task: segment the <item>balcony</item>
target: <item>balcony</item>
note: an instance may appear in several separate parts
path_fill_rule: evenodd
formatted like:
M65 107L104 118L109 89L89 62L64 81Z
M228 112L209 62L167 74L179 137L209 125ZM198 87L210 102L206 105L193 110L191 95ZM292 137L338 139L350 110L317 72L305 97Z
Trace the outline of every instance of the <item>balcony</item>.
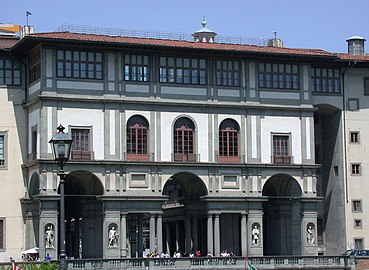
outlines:
M220 163L240 163L245 161L245 157L243 156L237 155L239 156L221 156L217 150L215 154L216 158L216 161Z
M83 150L72 150L71 153L71 159L76 160L93 160L94 156L94 152L93 151Z
M272 163L277 164L292 164L293 158L292 156L280 155L274 155L276 156L271 156Z
M172 161L185 162L196 162L200 161L200 155L192 153L173 153L172 156Z
M129 153L125 152L123 157L125 161L154 161L154 153L143 154Z

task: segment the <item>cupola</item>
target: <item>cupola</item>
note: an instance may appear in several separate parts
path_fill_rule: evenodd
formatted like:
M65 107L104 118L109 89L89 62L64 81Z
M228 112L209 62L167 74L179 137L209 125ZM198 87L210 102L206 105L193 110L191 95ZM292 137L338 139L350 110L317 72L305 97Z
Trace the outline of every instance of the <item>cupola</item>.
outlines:
M213 31L209 29L206 26L206 22L205 16L202 21L202 28L192 34L193 37L195 42L201 42L214 43L214 39L217 34Z

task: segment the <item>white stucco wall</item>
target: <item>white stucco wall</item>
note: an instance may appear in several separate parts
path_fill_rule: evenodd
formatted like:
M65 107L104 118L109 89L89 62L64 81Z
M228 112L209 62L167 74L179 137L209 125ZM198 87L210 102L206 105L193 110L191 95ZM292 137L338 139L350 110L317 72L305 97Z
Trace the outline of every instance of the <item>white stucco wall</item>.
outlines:
M63 110L58 110L58 122L63 124L67 129L67 125L72 126L93 126L93 143L92 148L94 152L95 159L104 159L104 115L103 111L94 109L88 109L66 108L61 109Z
M200 162L209 162L208 149L208 114L203 114L193 113L186 115L187 114L168 112L163 112L161 115L161 121L160 125L161 133L161 161L171 161L171 155L173 151L173 126L175 121L180 117L188 117L193 120L196 128L196 153L200 155Z
M300 119L297 117L284 117L268 116L261 120L261 159L262 163L270 163L272 154L272 133L280 133L291 134L291 153L293 157L293 163L298 164L302 163L301 152L301 126Z

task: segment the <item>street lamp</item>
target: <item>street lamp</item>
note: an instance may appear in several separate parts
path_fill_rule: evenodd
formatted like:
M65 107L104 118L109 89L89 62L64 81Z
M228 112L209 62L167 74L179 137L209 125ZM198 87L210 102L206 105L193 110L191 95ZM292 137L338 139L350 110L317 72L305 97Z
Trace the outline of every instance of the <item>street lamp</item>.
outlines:
M65 202L64 193L65 173L63 168L70 156L71 147L73 140L69 137L68 133L64 133L64 127L60 124L57 128L58 132L51 138L49 142L52 148L54 158L60 168L58 175L59 175L60 179L60 184L59 188L60 194L60 214L59 212L60 220L60 239L59 262L59 269L63 270L67 270L66 254L65 231Z

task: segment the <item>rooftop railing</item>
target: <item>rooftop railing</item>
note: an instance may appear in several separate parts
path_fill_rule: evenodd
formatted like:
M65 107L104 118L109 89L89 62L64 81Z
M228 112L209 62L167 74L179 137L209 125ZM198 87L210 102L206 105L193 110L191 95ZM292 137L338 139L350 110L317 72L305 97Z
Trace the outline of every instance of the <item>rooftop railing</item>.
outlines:
M187 33L170 32L162 31L145 30L139 29L117 28L107 27L89 26L69 24L62 24L55 32L67 32L83 34L107 35L110 36L120 36L140 38L165 39L163 40L174 40L193 41L194 39L191 34ZM270 38L241 37L232 36L215 36L215 43L231 44L248 45L267 46L268 42Z

